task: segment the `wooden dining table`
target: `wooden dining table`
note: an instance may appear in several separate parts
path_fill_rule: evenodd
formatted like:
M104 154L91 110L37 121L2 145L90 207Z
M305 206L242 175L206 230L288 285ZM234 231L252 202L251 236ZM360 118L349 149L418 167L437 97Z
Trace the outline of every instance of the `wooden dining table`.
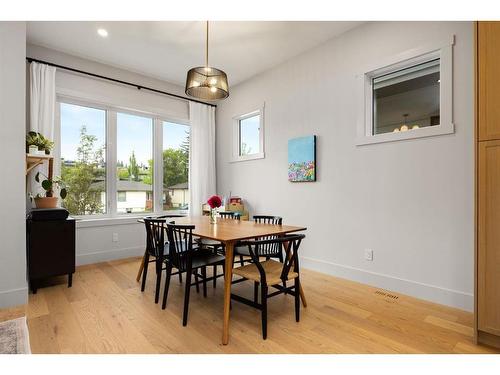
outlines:
M232 276L234 247L237 242L244 240L270 236L280 236L295 232L307 230L307 227L284 225L278 225L259 223L252 221L242 221L238 220L217 218L217 224L211 224L208 216L194 216L171 219L177 224L187 224L194 225L193 235L203 238L219 241L225 245L225 267L224 290L223 327L222 344L227 345L229 341L229 329L230 307ZM304 306L306 306L306 300L301 287L300 294Z

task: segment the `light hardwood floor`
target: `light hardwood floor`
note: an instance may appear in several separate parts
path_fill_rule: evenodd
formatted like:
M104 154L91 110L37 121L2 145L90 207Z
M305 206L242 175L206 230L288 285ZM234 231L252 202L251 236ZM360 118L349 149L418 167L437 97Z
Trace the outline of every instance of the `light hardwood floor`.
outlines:
M167 309L162 311L159 305L153 304L154 272L150 272L145 293L141 293L135 278L140 259L135 258L79 267L75 275L72 288L67 289L64 278L60 280L60 284L40 289L36 295L30 294L27 313L32 353L496 353L494 349L472 344L472 314L466 312L393 293L397 298L378 293L379 289L307 270L302 270L302 279L309 306L301 311L301 321L297 324L294 319L293 297L283 295L272 298L269 302L268 340L261 340L260 312L234 301L231 313L229 346L221 345L223 285L221 278L215 291L210 285L207 299L192 289L188 327L181 326L183 288L176 277L172 279ZM253 296L253 285L249 283L234 284L233 291L249 296Z

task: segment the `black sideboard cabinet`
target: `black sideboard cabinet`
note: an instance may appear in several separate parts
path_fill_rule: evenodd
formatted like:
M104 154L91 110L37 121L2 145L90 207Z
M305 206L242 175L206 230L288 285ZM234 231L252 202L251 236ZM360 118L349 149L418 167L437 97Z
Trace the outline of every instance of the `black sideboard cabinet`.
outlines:
M40 280L50 277L64 275L68 275L68 287L72 286L72 275L75 271L75 220L68 216L68 212L63 209L33 209L29 214L27 218L27 260L29 283L31 289L35 294Z

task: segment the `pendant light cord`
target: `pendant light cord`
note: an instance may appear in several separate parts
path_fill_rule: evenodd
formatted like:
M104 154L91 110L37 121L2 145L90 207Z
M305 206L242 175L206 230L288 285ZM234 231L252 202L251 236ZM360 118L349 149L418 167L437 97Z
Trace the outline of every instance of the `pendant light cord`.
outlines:
M205 67L208 68L208 51L209 33L209 22L207 19L206 24L206 57L206 62Z

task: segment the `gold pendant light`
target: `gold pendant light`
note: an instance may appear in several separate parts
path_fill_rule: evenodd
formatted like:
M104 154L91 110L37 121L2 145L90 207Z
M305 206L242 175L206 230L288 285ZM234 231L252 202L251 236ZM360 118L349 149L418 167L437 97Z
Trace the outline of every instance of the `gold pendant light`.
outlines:
M200 99L210 101L228 98L229 94L227 77L226 73L219 69L213 67L209 67L208 62L208 46L209 26L207 20L206 25L206 46L205 67L196 67L189 70L187 74L185 93L189 96Z

